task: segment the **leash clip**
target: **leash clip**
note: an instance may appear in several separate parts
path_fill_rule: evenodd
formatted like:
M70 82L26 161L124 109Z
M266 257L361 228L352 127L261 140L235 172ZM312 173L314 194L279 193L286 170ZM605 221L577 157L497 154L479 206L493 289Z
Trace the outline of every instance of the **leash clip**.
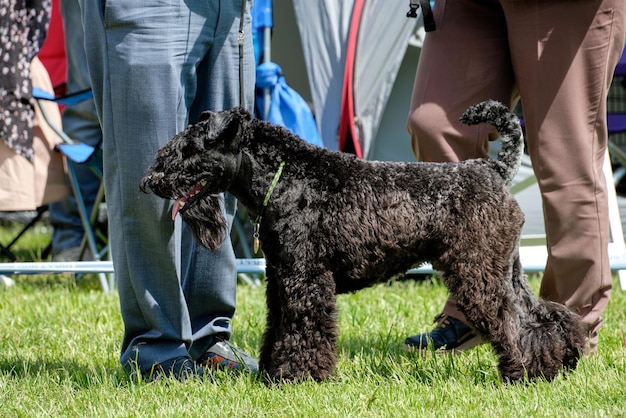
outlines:
M417 18L417 11L418 7L422 7L422 14L424 25L425 31L428 32L435 31L436 27L432 11L430 4L430 0L410 0L409 5L410 9L406 15L409 18Z
M417 10L419 6L419 4L417 0L410 0L409 4L410 8L411 9L407 12L406 17L411 18L417 18Z

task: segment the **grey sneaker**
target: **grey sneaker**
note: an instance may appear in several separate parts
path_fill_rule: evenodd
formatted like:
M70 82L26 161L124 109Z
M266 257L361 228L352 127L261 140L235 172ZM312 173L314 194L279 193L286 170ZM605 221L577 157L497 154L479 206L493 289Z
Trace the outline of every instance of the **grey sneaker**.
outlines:
M198 360L198 364L202 367L209 368L220 368L240 371L245 370L256 372L258 369L258 361L254 358L236 347L226 340L219 339L215 344L210 347Z
M435 350L441 350L457 352L463 352L486 342L480 335L474 333L472 329L459 320L442 313L435 318L437 324L433 330L428 333L419 334L405 339L404 349L408 351L417 350L423 350L428 348L432 345Z

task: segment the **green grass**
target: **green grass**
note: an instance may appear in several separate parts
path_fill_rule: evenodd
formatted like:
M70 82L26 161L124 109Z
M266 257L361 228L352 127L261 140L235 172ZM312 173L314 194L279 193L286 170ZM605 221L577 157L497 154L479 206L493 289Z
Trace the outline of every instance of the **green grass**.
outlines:
M215 374L218 385L201 380L192 380L181 383L171 381L133 382L117 363L123 327L119 313L117 293L104 294L88 280L75 283L71 275L55 276L16 276L16 286L0 289L0 416L144 417L151 416L184 417L407 417L417 416L450 417L601 417L626 416L626 353L624 343L626 324L626 293L620 290L616 280L612 300L605 314L605 327L601 330L599 351L596 355L584 358L573 373L562 375L552 382L541 381L523 384L505 384L500 381L495 357L487 345L461 355L419 355L400 349L405 336L428 330L448 294L438 281L407 281L373 287L354 294L339 296L340 317L339 362L336 376L323 383L308 382L269 389L251 375ZM253 354L258 354L265 319L264 289L239 285L238 290L238 308L234 321L233 342ZM538 288L539 278L530 278L532 287Z

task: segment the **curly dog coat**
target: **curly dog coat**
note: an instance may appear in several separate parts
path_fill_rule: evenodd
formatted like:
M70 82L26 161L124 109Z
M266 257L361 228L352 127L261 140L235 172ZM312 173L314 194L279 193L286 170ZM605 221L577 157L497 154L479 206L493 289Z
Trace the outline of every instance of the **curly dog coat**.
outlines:
M161 149L140 187L145 192L147 186L159 196L175 200L173 215L179 212L203 246L213 250L226 239L228 226L220 209L220 192L230 192L248 209L260 235L267 265L267 323L260 354L260 366L269 382L292 381L310 377L319 381L333 375L337 359L337 319L336 294L354 291L385 281L425 262L431 262L474 329L490 342L499 358L500 375L507 380L543 377L551 380L562 368L575 369L586 340L580 317L558 303L538 299L525 282L518 255L518 242L524 217L508 187L519 167L524 142L519 120L501 103L490 101L471 107L460 119L467 124L491 123L500 134L503 145L497 159L479 159L453 163L400 163L363 161L351 155L311 146L281 127L253 118L245 109L203 113L200 122L177 135Z

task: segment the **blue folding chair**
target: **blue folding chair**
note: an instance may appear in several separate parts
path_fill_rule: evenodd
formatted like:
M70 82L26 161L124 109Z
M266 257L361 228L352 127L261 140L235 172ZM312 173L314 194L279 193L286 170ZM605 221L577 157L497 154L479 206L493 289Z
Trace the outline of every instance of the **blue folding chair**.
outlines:
M102 181L94 202L93 209L89 212L79 185L76 169L77 165L86 165L101 181L103 177L101 165L102 151L100 146L95 147L72 139L59 127L52 122L41 103L43 101L52 101L61 105L73 105L94 97L90 89L59 97L35 87L33 91L33 96L42 112L42 116L47 123L64 142L57 145L56 149L62 153L67 169L68 178L76 203L84 233L80 251L80 258L84 255L87 248L92 252L94 262L104 261L108 254L108 241L106 233L98 233L96 226L98 219L100 205L104 200L104 182ZM108 279L104 273L100 273L100 280L103 290L107 291L112 289L114 284L112 275Z

